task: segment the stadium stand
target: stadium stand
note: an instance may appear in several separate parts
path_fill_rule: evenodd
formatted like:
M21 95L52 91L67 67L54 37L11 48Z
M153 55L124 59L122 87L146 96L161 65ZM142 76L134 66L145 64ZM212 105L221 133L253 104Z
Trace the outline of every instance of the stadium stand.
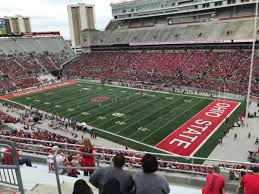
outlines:
M1 38L0 41L0 53L6 54L8 55L24 53L41 53L45 52L54 53L60 53L64 51L66 55L70 56L70 57L74 55L74 52L72 50L61 36L50 36L46 37L21 37Z
M1 111L0 112L0 124L5 123L15 123L19 122L19 119L13 117Z
M11 91L16 89L23 88L40 85L41 81L37 78L43 74L49 74L50 72L60 70L62 64L74 57L74 52L65 41L62 37L56 36L52 37L22 37L0 38L0 78L1 92Z
M179 52L175 51L147 52L94 52L87 54L83 54L74 60L69 64L65 66L64 75L69 78L77 76L77 77L91 79L99 79L105 81L120 81L124 80L129 81L137 81L148 82L151 84L159 84L183 86L189 86L193 87L213 90L217 90L225 88L225 92L245 95L248 82L248 77L251 52L244 50L235 50L233 51L195 51ZM253 88L253 94L257 94L258 86L256 83Z
M132 44L136 43L141 44L159 43L162 44L192 42L216 42L236 40L247 40L251 39L253 32L253 22L254 22L252 18L242 18L244 19L228 20L224 21L224 20L210 22L185 24L174 25L170 26L166 25L150 27L143 27L124 29L118 28L114 30L99 31L91 32L92 36L88 35L90 39L92 45L127 44Z

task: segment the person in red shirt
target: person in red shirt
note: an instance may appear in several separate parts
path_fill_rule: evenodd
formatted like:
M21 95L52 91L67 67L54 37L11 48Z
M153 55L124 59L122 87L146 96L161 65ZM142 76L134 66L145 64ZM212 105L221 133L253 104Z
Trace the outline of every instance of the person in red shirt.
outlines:
M224 190L225 182L223 177L219 175L220 171L219 167L215 166L214 166L212 170L212 174L208 174L206 179L206 183L203 189L202 190L202 194L223 194L224 192Z
M95 157L91 155L86 155L82 154L82 158L80 162L81 166L84 167L94 167L95 165ZM83 141L83 146L80 147L80 151L85 153L94 154L95 150L93 146L90 141L90 139L86 138L84 138ZM84 175L87 176L88 176L88 172L90 174L92 174L94 170L92 169L88 169L90 170L84 170Z
M6 149L4 152L4 163L7 165L14 165L14 164L11 154L12 150L10 149ZM27 164L25 165L31 167L32 167L32 165L31 161L27 158L21 158L19 152L16 152L16 157L18 161L19 165Z
M244 194L259 194L259 167L253 167L252 169L253 173L251 175L247 175L243 176L242 180L241 181L240 185L238 189L237 194L241 193L241 190L244 190Z
M76 166L73 162L73 157L72 156L68 156L67 160L69 160L65 162L65 167L75 167ZM78 174L81 174L75 169L68 169L70 170L66 170L68 176L74 177L78 177Z

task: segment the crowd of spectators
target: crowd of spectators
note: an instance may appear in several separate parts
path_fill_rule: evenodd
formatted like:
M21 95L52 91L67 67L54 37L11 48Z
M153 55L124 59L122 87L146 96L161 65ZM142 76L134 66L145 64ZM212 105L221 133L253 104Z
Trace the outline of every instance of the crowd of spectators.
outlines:
M1 111L0 112L0 125L4 123L15 123L19 122L19 119L11 116Z
M54 142L59 142L71 144L77 144L80 142L76 140L75 139L59 135L58 134L47 131L43 131L36 129L32 128L32 130L15 130L11 131L2 129L1 134L6 136L15 137L25 138L37 140L42 140ZM15 141L17 143L28 143L28 140L19 139L15 139L12 141ZM46 146L51 146L54 144L46 142L42 142L39 144ZM37 144L36 142L32 144Z
M250 60L251 52L243 50L238 50L234 51L189 51L167 52L163 51L159 52L94 52L86 54L83 54L71 62L70 65L65 66L64 75L69 78L77 76L77 77L91 79L99 79L105 81L119 81L119 82L127 80L129 82L136 81L148 82L151 84L158 84L184 86L214 90L218 91L219 90L231 93L240 94L244 95L247 90L249 75ZM253 93L257 93L258 89L258 83L253 78L253 83L252 87ZM255 68L254 75L255 79L258 72Z
M249 153L248 160L253 163L259 163L259 149L256 151L249 151Z
M17 87L21 88L25 88L27 87L39 85L41 84L40 80L36 77L32 76L34 77L29 77L17 79L14 80L14 82L16 86Z
M0 77L0 91L1 93L5 93L7 91L11 91L19 89L22 89L34 86L37 86L41 84L42 83L36 76L20 77L17 78L13 77L14 78L10 77L6 78L6 77L1 78L1 75Z
M67 61L69 57L63 49L60 53L51 53L45 52L40 54L30 53L21 54L13 55L8 55L0 54L0 92L12 91L17 89L25 88L41 84L39 80L36 76L44 72L49 72L59 70L62 64Z

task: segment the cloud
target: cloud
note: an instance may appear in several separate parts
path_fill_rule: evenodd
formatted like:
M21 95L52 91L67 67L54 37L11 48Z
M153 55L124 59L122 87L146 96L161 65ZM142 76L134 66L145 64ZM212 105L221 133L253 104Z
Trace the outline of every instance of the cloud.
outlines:
M111 18L111 11L110 4L111 0L60 0L9 0L5 1L1 1L0 17L18 15L30 16L31 18L32 30L36 32L39 31L60 31L63 36L67 39L70 37L69 30L67 10L67 5L71 4L80 3L84 3L95 4L96 11L96 15L97 29L101 30L105 28Z

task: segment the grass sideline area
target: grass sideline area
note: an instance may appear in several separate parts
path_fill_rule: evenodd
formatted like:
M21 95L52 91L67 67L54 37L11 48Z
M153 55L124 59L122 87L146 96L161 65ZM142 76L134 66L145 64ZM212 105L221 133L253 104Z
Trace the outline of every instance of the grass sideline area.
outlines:
M154 147L158 143L186 122L214 100L213 98L204 97L189 95L184 95L167 93L163 93L118 87L103 85L94 83L82 82L76 84L62 87L41 92L13 98L12 101L29 106L30 105L34 108L54 114L58 113L62 116L78 122L85 122L89 125L102 130L97 131L98 136L108 139L121 144L126 144L130 147L137 150L155 152L163 152ZM223 124L196 153L194 156L199 157L208 157L218 143L218 139L223 136L225 128L230 127ZM238 119L240 112L244 110L244 103L230 116L230 126Z

